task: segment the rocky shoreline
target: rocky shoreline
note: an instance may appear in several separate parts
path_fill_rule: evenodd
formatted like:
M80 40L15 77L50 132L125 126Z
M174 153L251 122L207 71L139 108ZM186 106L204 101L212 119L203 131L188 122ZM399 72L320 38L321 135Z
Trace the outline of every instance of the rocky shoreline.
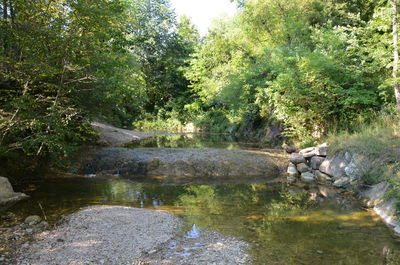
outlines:
M310 184L320 184L330 186L344 190L353 192L365 207L371 208L384 222L390 229L396 237L400 237L400 222L397 213L396 199L388 196L392 188L390 184L384 181L374 185L366 185L363 180L363 176L369 172L373 165L372 161L368 158L362 155L346 150L333 154L329 154L329 144L325 143L318 146L307 148L298 151L292 146L286 146L286 152L290 153L289 164L287 168L287 182L292 185L299 182Z

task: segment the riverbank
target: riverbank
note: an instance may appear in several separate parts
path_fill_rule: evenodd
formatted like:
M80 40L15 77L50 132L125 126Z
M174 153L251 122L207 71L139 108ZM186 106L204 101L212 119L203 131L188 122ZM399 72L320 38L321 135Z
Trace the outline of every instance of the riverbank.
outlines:
M353 192L364 205L374 211L390 229L396 237L400 237L400 218L399 214L400 196L400 124L396 116L388 116L376 121L372 124L362 125L356 133L342 133L328 137L330 144L306 148L296 153L293 148L288 169L288 182L320 183Z

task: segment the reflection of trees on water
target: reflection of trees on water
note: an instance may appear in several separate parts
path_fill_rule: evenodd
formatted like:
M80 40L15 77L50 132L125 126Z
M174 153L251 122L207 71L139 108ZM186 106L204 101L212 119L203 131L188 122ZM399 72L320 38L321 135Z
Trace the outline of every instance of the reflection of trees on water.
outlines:
M251 251L262 264L313 264L383 264L399 264L393 262L399 260L399 246L395 246L387 229L379 222L373 220L374 216L362 211L342 211L338 208L325 208L311 205L306 194L290 194L285 189L262 184L247 185L199 186L166 186L136 183L123 180L66 180L42 183L35 192L30 194L32 199L20 203L16 209L24 217L33 214L42 214L36 202L40 201L51 221L55 221L62 214L69 214L85 206L97 204L112 204L139 207L142 200L143 207L154 208L163 204L172 210L179 209L190 224L195 224L203 228L215 229L227 235L236 236L254 243Z
M383 225L374 225L374 221L370 215L364 212L341 212L337 209L323 209L315 206L306 193L292 194L284 190L277 192L266 185L259 184L255 185L209 186L191 186L186 188L186 192L180 196L177 205L184 207L186 217L189 223L199 224L202 228L215 229L229 235L241 237L250 242L254 242L252 253L257 260L264 264L380 264L382 260L382 249L391 249L394 253L395 245L388 246L390 235ZM372 234L377 235L374 240L370 240Z
M128 181L108 181L106 185L102 189L102 196L107 199L110 203L123 203L127 205L138 207L143 207L150 206L157 207L166 204L172 205L175 200L180 195L184 192L184 187L176 186L165 186L146 184L136 183L132 183Z
M248 148L257 148L268 147L265 145L261 145L258 143L250 142L246 139L241 139L231 135L217 134L185 134L183 135L161 135L146 139L144 139L138 142L134 142L128 145L130 148L145 147L170 148L201 148L212 147L229 149L245 147Z

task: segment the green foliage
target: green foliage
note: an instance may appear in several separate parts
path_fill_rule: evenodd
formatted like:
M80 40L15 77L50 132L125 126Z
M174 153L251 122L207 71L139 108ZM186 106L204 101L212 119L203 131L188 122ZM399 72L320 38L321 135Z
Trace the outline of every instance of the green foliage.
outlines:
M387 56L390 52L390 15L387 4L376 1L328 1L310 0L306 1L268 0L250 0L241 2L241 10L235 17L215 22L204 42L197 50L186 75L197 98L185 108L196 117L200 113L217 112L216 116L201 114L211 119L216 118L216 127L221 127L221 110L229 121L238 124L247 123L248 105L253 106L258 110L253 113L254 126L272 119L280 122L284 127L284 136L296 139L303 139L308 137L319 138L330 132L348 128L360 118L367 119L384 105L394 101L388 67L392 60Z
M147 120L146 118L142 120L134 122L133 125L136 128L143 130L152 130L157 129L155 130L174 131L182 131L184 124L179 120L180 116L179 113L173 111L169 112L166 112L166 111L162 109L158 111L158 115L155 117L151 116L153 115L148 115Z
M198 42L198 34L186 17L179 24L167 0L119 0L115 1L97 0L80 1L60 0L47 2L22 0L4 0L0 5L0 10L2 15L0 26L0 143L3 156L15 151L21 151L28 155L44 157L51 156L58 158L68 155L79 145L93 138L94 134L88 125L88 118L99 118L119 125L130 126L132 121L155 109L171 108L175 105L182 106L188 102L187 87L188 82L183 75L183 68Z

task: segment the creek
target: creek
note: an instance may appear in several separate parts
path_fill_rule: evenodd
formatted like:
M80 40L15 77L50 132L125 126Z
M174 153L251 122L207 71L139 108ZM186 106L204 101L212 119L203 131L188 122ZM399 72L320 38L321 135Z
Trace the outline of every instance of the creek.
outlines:
M362 209L355 203L348 201L338 203L327 200L311 201L307 194L291 190L277 180L253 183L247 179L245 183L221 179L216 183L208 184L206 178L196 185L184 185L171 182L167 184L158 182L153 178L149 181L142 177L125 179L117 178L57 178L33 180L18 184L14 189L30 195L31 199L19 203L9 210L20 216L26 216L34 214L43 216L41 205L49 222L54 224L64 215L72 213L85 206L94 205L120 205L167 211L179 215L187 222L189 231L194 225L199 229L215 230L225 235L237 237L251 244L250 252L255 264L347 264L352 265L383 264L384 253L400 253L400 244L394 240L386 227L374 213ZM247 149L258 150L267 146L222 136L186 135L173 135L171 136L159 136L133 143L125 148L150 147L166 148L170 147L189 148L207 147L231 149Z

